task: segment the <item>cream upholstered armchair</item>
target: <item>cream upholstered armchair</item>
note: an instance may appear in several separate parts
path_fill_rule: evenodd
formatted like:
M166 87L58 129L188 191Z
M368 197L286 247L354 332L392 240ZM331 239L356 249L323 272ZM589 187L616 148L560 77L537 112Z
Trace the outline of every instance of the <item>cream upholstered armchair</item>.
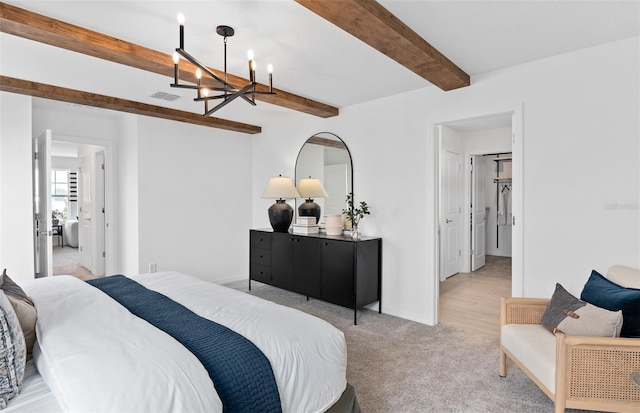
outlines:
M505 378L507 371L507 356L555 403L555 413L564 412L566 408L620 412L640 413L640 389L632 382L631 374L640 371L640 338L568 336L559 330L554 336L539 323L550 300L533 298L502 298L500 356L499 375ZM607 278L620 286L640 289L640 270L619 266L609 268Z

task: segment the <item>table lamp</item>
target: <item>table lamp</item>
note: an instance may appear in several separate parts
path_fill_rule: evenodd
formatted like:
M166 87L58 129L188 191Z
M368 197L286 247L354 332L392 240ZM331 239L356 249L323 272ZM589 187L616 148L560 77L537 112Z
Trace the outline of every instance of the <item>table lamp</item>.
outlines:
M313 198L323 198L328 197L327 193L319 179L310 177L301 179L297 187L301 197L306 198L306 201L298 207L298 216L314 216L316 219L316 224L319 222L321 214L321 206L315 203Z
M270 178L262 194L262 198L273 199L277 201L268 210L270 223L274 231L279 232L288 232L288 229L293 219L293 208L286 203L285 199L291 199L301 197L296 189L291 178L280 176Z

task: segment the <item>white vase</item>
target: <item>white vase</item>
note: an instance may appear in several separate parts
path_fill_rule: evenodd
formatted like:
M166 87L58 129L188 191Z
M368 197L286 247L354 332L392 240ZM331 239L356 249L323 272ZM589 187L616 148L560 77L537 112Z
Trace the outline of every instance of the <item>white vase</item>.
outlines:
M342 218L340 214L330 214L326 216L325 226L326 234L329 235L342 235L343 225Z

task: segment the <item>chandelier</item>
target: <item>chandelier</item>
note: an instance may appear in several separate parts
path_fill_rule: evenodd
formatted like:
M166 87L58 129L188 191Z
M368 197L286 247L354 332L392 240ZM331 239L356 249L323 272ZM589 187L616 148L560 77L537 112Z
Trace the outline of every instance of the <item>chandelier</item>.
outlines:
M253 51L249 50L247 54L249 70L249 83L242 87L231 84L227 80L227 38L234 36L234 28L224 25L217 26L216 31L224 40L224 78L219 77L190 54L184 50L184 26L185 18L183 14L179 12L178 16L179 30L179 47L175 49L173 56L174 68L174 83L170 84L171 87L193 89L197 91L195 102L204 101L204 116L209 116L237 98L241 98L252 105L256 106L255 99L256 95L274 95L272 83L272 74L273 68L270 63L267 67L269 78L269 91L265 92L256 90L256 64ZM178 75L181 56L197 67L195 75L197 84L180 84ZM211 87L201 86L201 79L204 73L216 81L219 86ZM209 100L223 100L213 107L209 109Z

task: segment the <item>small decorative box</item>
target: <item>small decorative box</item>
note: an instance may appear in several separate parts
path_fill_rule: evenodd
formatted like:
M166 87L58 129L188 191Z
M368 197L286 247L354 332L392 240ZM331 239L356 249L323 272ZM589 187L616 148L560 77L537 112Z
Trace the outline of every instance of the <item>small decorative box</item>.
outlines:
M296 224L299 225L304 225L308 226L312 225L316 225L316 218L313 216L304 216L300 217L297 217Z
M315 234L319 233L319 226L317 225L302 225L294 224L293 227L293 233L296 234Z

